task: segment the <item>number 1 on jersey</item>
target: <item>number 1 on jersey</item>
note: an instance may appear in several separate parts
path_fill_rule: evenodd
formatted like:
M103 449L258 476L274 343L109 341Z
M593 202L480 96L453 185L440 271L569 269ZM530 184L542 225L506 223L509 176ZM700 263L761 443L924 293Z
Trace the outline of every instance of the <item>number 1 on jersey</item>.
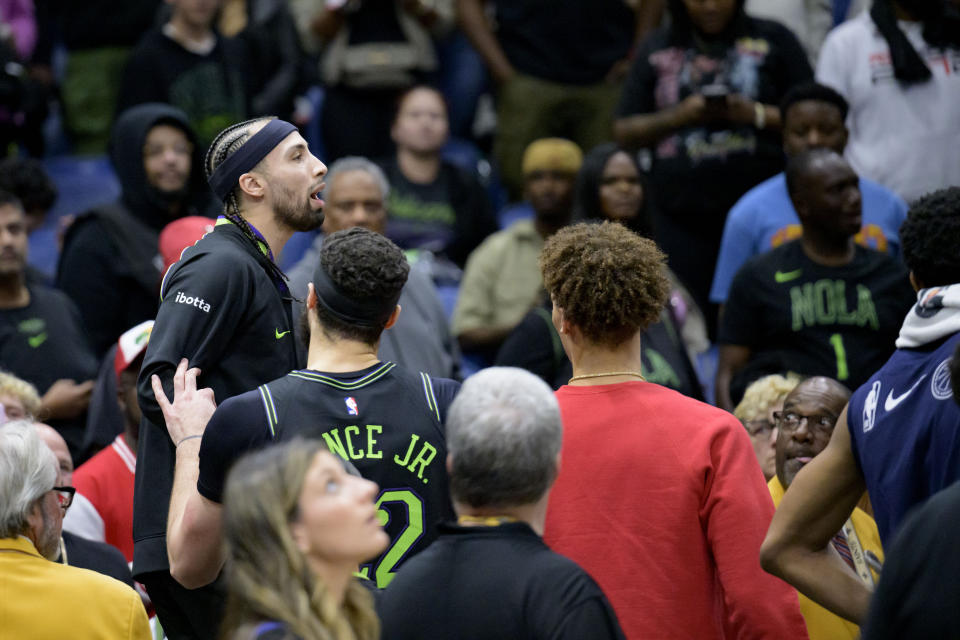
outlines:
M835 352L837 368L837 380L846 380L849 376L848 368L845 350L841 334L835 333L830 336L829 341L833 347Z

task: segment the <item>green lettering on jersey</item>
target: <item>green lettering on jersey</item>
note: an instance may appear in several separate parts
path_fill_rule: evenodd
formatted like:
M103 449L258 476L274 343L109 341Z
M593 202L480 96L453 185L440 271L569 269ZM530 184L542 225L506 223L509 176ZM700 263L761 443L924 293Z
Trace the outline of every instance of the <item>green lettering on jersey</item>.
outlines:
M366 439L361 432L361 426L351 425L343 429L343 440L338 427L321 434L329 450L345 460L376 459L382 459L382 453L377 446L376 434L382 434L382 425L367 425L363 427L366 431ZM366 442L364 449L364 438Z
M862 327L868 324L875 330L879 330L879 322L875 306L872 300L871 290L864 285L858 283L857 288L858 299L857 324Z
M829 280L819 280L814 283L814 304L816 312L816 320L818 324L826 325L835 323L837 314L836 307L836 299L834 286L834 282Z
M790 287L792 322L792 327L793 331L799 331L805 326L812 326L814 322L813 288L811 283L806 283L801 286Z
M799 331L805 328L817 326L846 325L869 326L875 330L879 328L879 321L869 288L861 284L857 284L857 300L855 309L848 308L846 282L842 280L821 279L813 283L807 283L790 288L792 325L793 331Z
M369 459L382 459L382 452L378 450L374 450L377 441L374 437L374 433L382 434L382 425L367 425L367 446L366 457Z
M425 485L430 480L422 475L428 466L434 459L438 450L432 445L424 440L421 444L419 451L414 456L414 451L420 438L418 434L411 434L411 439L403 459L398 455L394 455L394 462L399 465L405 467L409 471L417 474L417 476Z
M437 453L437 449L425 440L421 449L417 456L408 467L408 471L416 472L418 477L426 484L429 480L423 477L423 473L428 465L433 461Z
M406 452L404 459L401 462L400 456L396 455L394 457L394 462L401 466L406 466L409 462L411 458L412 453L416 443L419 439L419 436L416 434L412 434L410 443Z
M349 460L346 449L341 441L339 434L339 429L335 428L322 434L322 436L327 445L328 449L333 453L338 455L345 460Z
M360 431L358 427L354 425L344 428L344 434L346 439L347 449L351 459L355 460L364 458L363 448L358 451L354 449L352 436L355 434L359 440Z

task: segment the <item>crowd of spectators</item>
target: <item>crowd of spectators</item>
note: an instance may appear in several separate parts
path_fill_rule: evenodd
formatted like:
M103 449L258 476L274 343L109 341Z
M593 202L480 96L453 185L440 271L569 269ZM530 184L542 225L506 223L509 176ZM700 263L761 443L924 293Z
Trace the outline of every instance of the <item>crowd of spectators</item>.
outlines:
M61 3L50 0L0 0L0 549L18 597L0 602L0 617L32 637L303 639L750 637L832 639L862 637L959 637L955 545L960 449L960 0L191 0ZM78 202L66 186L90 161L103 164ZM34 610L53 600L68 610L55 619Z

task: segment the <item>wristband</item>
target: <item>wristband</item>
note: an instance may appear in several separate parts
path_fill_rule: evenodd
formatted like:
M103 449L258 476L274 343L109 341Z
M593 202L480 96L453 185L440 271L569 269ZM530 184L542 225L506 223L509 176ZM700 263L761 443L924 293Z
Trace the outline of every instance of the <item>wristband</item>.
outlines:
M761 130L764 129L766 120L766 114L764 105L759 102L755 102L754 105L755 116L754 123L756 128Z
M193 435L187 436L181 439L180 441L176 443L175 447L179 447L179 445L188 440L193 439L202 438L202 434L198 434L200 435Z

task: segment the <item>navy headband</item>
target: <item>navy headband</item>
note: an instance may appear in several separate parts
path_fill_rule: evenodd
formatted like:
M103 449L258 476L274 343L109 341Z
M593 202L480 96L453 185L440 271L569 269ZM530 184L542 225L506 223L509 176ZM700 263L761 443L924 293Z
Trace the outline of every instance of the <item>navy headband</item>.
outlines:
M277 119L273 119L251 137L236 151L217 167L209 179L210 186L213 191L222 201L226 201L228 196L238 184L239 177L253 168L290 133L297 131L296 127L288 122Z
M326 311L343 322L364 327L377 328L382 328L395 308L400 296L399 292L392 300L374 299L359 301L349 297L342 292L328 275L322 265L318 264L314 274L313 282L318 302Z

